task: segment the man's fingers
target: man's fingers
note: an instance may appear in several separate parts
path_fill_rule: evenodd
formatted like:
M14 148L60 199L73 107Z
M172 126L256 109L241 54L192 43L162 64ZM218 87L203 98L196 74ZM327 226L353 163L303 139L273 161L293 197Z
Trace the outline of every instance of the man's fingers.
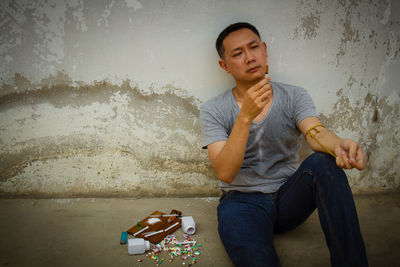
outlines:
M258 91L264 87L265 85L269 84L269 78L268 80L265 76L264 78L248 90L249 93L257 92Z
M364 154L360 147L359 147L357 143L352 140L347 140L343 143L343 147L347 152L348 150L349 161L352 167L354 167L358 169L358 170L362 170L364 167Z
M348 139L344 139L335 149L334 151L336 155L337 156L336 161L337 166L346 169L358 168L356 169L361 170L364 168L365 161L365 157L364 154L362 150L357 143L352 140Z
M346 169L351 169L352 167L349 161L349 159L347 153L343 151L341 157L343 162Z
M337 166L341 168L340 159L339 157L336 157L336 162Z
M335 150L336 158L336 163L338 167L343 168L344 166L341 155L342 151L343 152L341 148L339 147Z
M336 157L336 163L338 167L343 168L344 168L344 165L341 159L341 157Z
M259 89L258 91L254 92L247 92L248 94L249 99L250 99L254 102L263 105L265 105L266 102L268 102L268 98L272 95L272 88L270 84L266 84L266 85Z
M269 84L265 86L264 85L262 93L259 96L263 101L268 99L272 94L272 88Z
M356 155L358 146L357 143L353 142L350 143L349 152L349 157L352 162L354 161L355 163L356 159Z
M269 83L269 79L264 77L262 80L252 87L248 89L243 100L242 109L254 119L263 109L267 105L272 94L272 87Z
M362 148L358 148L356 154L356 162L355 166L358 170L362 170L364 167L364 155L361 149Z
M336 160L337 166L338 166L345 169L351 169L352 167L350 162L349 161L348 155L346 151L340 145L335 151L337 157Z

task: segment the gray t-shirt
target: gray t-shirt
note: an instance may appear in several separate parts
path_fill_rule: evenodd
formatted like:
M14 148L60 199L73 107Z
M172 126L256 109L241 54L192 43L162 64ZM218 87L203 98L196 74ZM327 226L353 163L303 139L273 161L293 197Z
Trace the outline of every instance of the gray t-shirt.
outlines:
M300 147L301 133L298 128L299 123L305 118L313 116L318 117L311 97L303 88L271 81L274 97L270 109L261 122L252 122L243 164L231 184L220 181L219 186L224 191L236 190L246 192L257 191L267 193L272 193L277 191L297 169L299 165L297 152ZM208 145L218 141L226 141L230 134L240 109L234 97L232 88L204 103L200 109L200 118L203 137L202 144L204 149Z

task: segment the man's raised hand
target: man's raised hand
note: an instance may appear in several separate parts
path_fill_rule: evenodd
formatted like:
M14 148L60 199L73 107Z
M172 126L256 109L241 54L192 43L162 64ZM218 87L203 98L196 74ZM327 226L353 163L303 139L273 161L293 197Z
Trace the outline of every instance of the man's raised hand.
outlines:
M243 99L241 111L252 121L261 113L267 104L271 101L272 91L272 87L270 83L270 76L262 78L262 80L247 90L245 94Z

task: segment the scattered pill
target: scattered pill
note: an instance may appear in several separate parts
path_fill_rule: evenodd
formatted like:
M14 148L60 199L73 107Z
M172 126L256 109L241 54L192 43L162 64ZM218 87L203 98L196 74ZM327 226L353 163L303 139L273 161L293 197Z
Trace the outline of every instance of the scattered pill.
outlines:
M171 263L175 257L179 256L182 261L182 265L186 265L190 266L195 265L197 261L196 256L200 256L199 248L202 244L197 244L196 240L190 238L190 236L184 236L185 240L180 242L174 235L168 235L159 243L154 245L152 251L144 255L150 258L155 261L157 266L165 262L165 260L162 253L165 251L169 254L169 262ZM142 262L142 259L138 259L138 262ZM189 261L188 263L185 261Z

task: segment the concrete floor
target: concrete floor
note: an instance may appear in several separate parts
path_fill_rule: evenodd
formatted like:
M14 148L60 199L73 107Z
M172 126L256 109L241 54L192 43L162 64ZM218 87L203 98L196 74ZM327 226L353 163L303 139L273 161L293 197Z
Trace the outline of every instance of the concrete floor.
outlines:
M169 198L123 199L83 198L79 199L0 199L0 265L7 266L156 266L156 262L144 256L129 256L126 245L119 245L120 234L155 210L168 212L172 209L182 210L184 216L193 216L198 228L193 238L202 244L196 266L232 266L217 234L216 208L218 203L218 198ZM361 226L369 258L370 266L400 266L400 194L382 194L378 195L360 195L355 197ZM304 224L292 231L276 237L275 244L283 266L329 266L329 253L319 223L316 211ZM164 262L159 266L183 266L181 258L176 258L172 263ZM182 240L182 230L178 229L174 234Z

